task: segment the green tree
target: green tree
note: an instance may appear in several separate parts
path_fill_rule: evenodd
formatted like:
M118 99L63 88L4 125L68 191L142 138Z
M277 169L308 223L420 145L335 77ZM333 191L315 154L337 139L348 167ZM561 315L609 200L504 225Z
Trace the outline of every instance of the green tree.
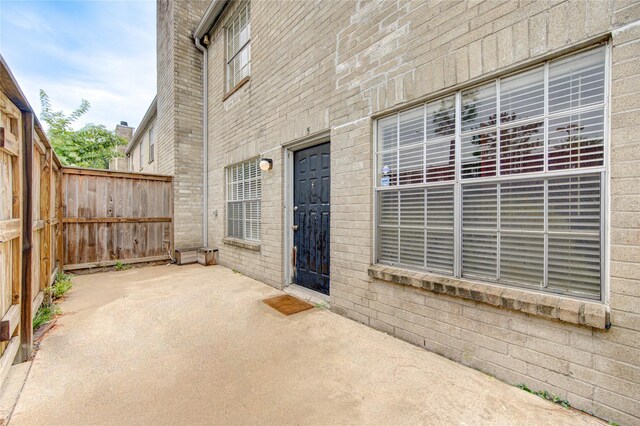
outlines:
M107 129L104 125L88 124L79 130L74 130L72 124L88 112L91 103L83 99L79 107L69 115L65 115L63 111L53 111L49 97L44 90L40 90L41 112L41 119L48 125L47 136L58 157L64 165L107 169L110 159L123 155L115 149L119 146L128 144L126 140Z

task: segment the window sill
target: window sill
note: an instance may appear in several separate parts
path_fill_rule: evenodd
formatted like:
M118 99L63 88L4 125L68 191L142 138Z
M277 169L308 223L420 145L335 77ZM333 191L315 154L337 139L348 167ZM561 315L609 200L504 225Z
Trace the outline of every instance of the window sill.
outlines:
M224 244L238 247L254 251L260 251L261 247L260 243L252 242L246 240L236 239L237 238L224 237L222 241Z
M524 290L468 281L451 277L447 277L412 271L384 265L371 265L367 271L370 277L399 284L420 288L432 292L484 303L501 308L517 311L550 319L602 329L609 329L611 325L609 307L599 302L592 302L569 298L557 295L536 293Z
M230 97L242 87L247 83L250 81L250 76L246 76L248 77L245 77L241 80L231 89L223 96L223 102Z

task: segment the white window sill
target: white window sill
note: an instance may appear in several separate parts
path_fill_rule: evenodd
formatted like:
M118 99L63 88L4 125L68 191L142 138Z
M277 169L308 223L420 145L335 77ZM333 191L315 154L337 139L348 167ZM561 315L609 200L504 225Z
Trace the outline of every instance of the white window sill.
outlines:
M558 295L538 293L520 289L503 287L484 283L473 282L451 277L441 276L382 265L371 265L368 270L368 275L373 278L398 284L412 286L436 293L484 303L501 308L517 311L550 319L602 329L609 329L611 325L610 320L610 310L608 306L602 303L569 298Z
M234 238L229 237L225 237L222 241L224 244L238 247L254 251L260 251L261 247L260 243Z

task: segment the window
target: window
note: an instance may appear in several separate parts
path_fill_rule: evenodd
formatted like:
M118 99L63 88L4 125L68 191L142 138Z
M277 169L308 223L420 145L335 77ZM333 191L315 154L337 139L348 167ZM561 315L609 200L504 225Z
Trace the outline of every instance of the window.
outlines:
M227 175L227 237L256 241L260 241L261 225L261 188L262 180L261 171L259 167L259 159L254 159L228 167L226 171Z
M606 108L606 46L601 46L469 89L377 121L376 155L377 262L408 267L436 273L593 299L601 299L604 213Z
M149 142L149 163L151 163L154 161L155 149L155 128L153 125L149 130L148 134Z
M139 170L141 170L143 169L144 159L144 140L142 140L140 141L139 152Z
M250 76L250 59L251 55L250 46L250 7L248 2L239 7L233 18L226 28L227 58L227 67L226 71L227 83L227 91L231 91L246 77Z

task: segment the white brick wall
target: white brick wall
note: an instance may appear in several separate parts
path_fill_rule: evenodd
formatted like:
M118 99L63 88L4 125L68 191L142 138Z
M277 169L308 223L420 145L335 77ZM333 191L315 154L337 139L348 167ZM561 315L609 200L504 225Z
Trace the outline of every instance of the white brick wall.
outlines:
M224 39L221 27L212 33L209 51L209 214L210 244L219 248L221 263L279 288L284 284L284 264L289 255L283 246L284 152L280 145L308 134L330 129L332 157L331 236L331 307L334 311L512 383L524 383L535 389L546 389L570 401L577 408L623 424L640 424L640 176L637 165L640 158L639 96L640 86L640 3L621 1L468 1L266 2L252 1L252 80L224 101ZM610 286L612 330L604 331L546 319L372 279L366 272L373 259L372 115L449 91L466 83L537 61L612 31L612 46ZM274 159L274 169L263 176L263 233L260 253L224 244L225 216L224 166L263 154ZM176 167L177 179L196 190L199 176L196 166ZM194 85L174 86L193 97L193 103L176 105L191 113L195 127L199 112ZM197 228L198 194L184 193L193 200L191 227ZM161 68L170 66L163 55L173 55L174 44L158 57ZM195 74L196 60L173 75ZM189 149L193 156L198 152L195 144ZM235 6L225 11L224 22ZM186 218L181 212L176 223Z

